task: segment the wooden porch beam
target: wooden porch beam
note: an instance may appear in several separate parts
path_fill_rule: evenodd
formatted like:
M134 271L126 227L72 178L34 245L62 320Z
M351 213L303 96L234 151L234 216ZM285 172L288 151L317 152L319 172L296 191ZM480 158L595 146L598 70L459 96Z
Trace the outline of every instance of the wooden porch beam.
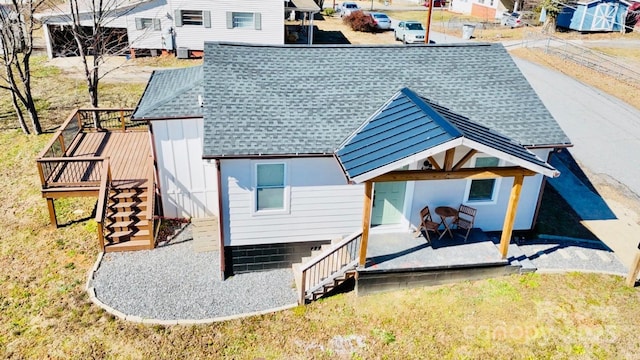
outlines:
M514 181L512 187L503 227L499 250L503 259L506 259L515 219L524 177L523 175L514 176Z
M372 208L373 186L373 182L366 180L364 190L365 190L364 197L363 212L362 231L362 235L359 253L359 265L364 266L366 262L368 239L370 227L370 223Z
M433 169L438 170L442 170L442 169L437 162L432 156L429 156L427 159L431 165L432 165Z
M626 280L626 285L630 287L636 286L635 285L636 281L640 272L640 252L639 250L636 254L635 258L630 269L630 271ZM639 246L640 248L640 243Z
M443 167L445 171L451 171L453 167L453 163L455 152L455 148L451 148L451 149L446 150L444 162L444 166Z
M394 171L381 175L369 180L373 182L408 181L433 180L460 179L490 179L503 177L526 176L531 176L536 175L536 172L519 167L487 167L485 168L466 168L455 171L419 170L404 170Z
M452 170L455 171L460 169L468 161L477 153L477 150L473 149L470 150L470 151L466 153L460 161L454 165Z

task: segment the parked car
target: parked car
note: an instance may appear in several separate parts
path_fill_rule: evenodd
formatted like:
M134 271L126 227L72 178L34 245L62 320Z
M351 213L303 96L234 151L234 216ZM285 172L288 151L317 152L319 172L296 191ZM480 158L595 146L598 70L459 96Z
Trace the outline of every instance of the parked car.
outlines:
M372 19L375 24L376 28L382 30L387 30L391 28L391 20L387 15L383 13L374 12L370 14L372 18Z
M422 24L417 21L402 21L397 26L394 31L394 35L396 40L400 40L404 43L417 43L425 41L426 31Z
M353 12L361 10L357 3L351 2L343 2L338 9L341 17L344 17L349 15Z
M501 21L501 25L505 26L509 26L511 28L517 28L525 26L531 26L536 25L536 13L529 11L525 11L521 12L511 12L513 13L506 12L502 14Z

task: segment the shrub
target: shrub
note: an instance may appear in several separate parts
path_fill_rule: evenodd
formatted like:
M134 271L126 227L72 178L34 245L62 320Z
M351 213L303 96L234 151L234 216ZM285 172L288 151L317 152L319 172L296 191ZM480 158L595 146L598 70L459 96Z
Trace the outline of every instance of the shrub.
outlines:
M366 14L361 11L355 11L346 16L343 21L351 27L353 31L368 32L372 32L376 31L376 27L374 22L370 15Z
M328 16L332 16L336 13L335 9L331 8L325 8L324 11L324 15Z

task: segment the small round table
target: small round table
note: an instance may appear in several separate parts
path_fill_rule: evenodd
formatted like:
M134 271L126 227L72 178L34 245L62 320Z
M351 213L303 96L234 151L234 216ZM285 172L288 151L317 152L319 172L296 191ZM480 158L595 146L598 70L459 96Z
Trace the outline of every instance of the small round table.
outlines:
M453 238L452 232L450 228L451 223L453 222L458 213L457 209L447 206L439 206L441 207L436 207L435 212L441 219L441 223L445 228L439 238L440 239L448 232L451 238ZM451 218L451 220L447 219Z

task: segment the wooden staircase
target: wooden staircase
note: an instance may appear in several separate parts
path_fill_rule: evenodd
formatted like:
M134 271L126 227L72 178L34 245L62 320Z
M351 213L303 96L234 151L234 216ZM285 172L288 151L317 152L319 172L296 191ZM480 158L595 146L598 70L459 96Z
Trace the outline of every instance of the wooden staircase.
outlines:
M302 258L301 263L296 263L292 265L296 284L298 291L298 300L299 304L304 304L309 301L314 301L324 296L343 283L347 280L355 276L359 258L358 260L359 249L362 232L360 231L342 239L335 243L323 245L319 250L313 250L311 256Z
M155 245L153 238L153 216L149 217L148 207L152 206L150 200L148 189L143 187L135 187L133 188L114 188L110 190L107 205L107 209L105 219L103 224L104 234L104 251L109 252L143 250L153 249Z

